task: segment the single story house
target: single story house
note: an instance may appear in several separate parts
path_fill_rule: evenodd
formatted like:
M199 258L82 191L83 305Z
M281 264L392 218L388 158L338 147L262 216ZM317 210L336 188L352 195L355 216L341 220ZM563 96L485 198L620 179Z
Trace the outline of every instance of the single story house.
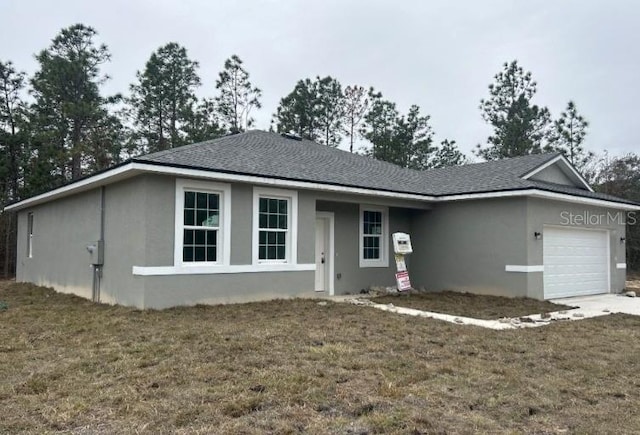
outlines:
M396 271L391 240L392 232L410 233L414 250L407 262L413 286L542 299L622 291L625 285L625 226L640 205L623 199L595 192L562 154L544 154L424 171L407 169L291 136L261 131L251 131L138 157L109 169L6 207L18 213L17 280L39 284L100 301L146 308L160 308L201 303L225 303L323 293L329 295L356 293L366 287L394 285Z

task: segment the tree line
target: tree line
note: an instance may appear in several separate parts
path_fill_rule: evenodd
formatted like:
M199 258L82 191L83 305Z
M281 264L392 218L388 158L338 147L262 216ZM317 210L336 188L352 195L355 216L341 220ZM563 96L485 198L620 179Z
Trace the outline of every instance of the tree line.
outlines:
M125 94L103 95L102 86L109 78L101 69L111 60L110 48L97 42L97 30L82 24L76 24L60 31L45 48L35 55L38 68L30 78L10 61L0 62L0 206L43 192L121 162L133 156L177 147L247 130L255 125L254 113L261 108L262 90L252 83L241 59L236 54L227 59L215 80L204 84L198 72L199 64L189 56L186 48L175 42L166 43L152 53ZM406 167L421 170L463 164L474 159L463 154L453 139L436 140L430 116L415 104L405 113L373 87L354 84L343 86L335 77L319 77L300 79L290 93L283 97L272 117L271 130L296 134L334 148L346 140L351 151ZM561 151L598 189L640 201L639 158L634 154L616 158L597 156L583 147L589 124L571 101L555 121L547 108L533 104L538 85L530 74L514 61L505 64L489 86L489 96L480 102L481 117L492 127L492 134L473 153L475 157L487 160L551 151ZM15 215L3 213L0 228L4 242L0 250L5 276L15 269ZM638 235L633 233L627 239L632 258L638 263ZM212 96L199 98L196 91L203 86L212 90Z

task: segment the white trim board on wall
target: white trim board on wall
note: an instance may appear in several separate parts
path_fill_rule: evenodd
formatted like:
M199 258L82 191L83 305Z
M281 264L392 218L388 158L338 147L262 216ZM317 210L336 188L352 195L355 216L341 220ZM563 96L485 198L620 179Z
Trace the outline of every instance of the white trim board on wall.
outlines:
M164 266L155 267L133 266L132 270L132 274L138 276L154 276L177 275L216 274L258 273L271 272L291 272L316 271L316 266L314 262L313 264L283 264L245 265L196 266L186 267Z
M520 272L524 273L537 272L544 272L544 266L542 265L505 265L505 271L508 272Z

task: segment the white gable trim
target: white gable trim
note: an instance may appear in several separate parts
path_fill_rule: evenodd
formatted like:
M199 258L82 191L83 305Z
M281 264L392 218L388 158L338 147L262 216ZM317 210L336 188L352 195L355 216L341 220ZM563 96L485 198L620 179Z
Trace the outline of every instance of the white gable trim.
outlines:
M528 179L538 173L542 171L550 166L560 162L567 168L578 182L591 192L593 192L593 190L589 185L585 179L580 175L569 161L561 154L556 157L552 159L540 166L526 174L521 178Z

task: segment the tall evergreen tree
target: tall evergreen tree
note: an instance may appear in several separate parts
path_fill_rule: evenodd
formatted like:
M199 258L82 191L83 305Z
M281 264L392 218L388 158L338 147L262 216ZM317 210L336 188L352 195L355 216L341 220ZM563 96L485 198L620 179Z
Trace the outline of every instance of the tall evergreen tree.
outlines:
M344 107L343 114L344 118L343 122L345 126L344 130L350 141L350 152L354 153L354 144L361 124L369 108L370 104L367 91L361 86L356 85L352 86L347 86L344 90Z
M490 160L523 155L541 152L550 122L550 115L547 108L530 103L537 90L537 85L530 72L526 72L518 65L517 61L503 64L503 70L496 75L494 83L489 85L490 98L481 100L480 107L483 119L493 127L493 134L488 139L488 146L483 148L479 145L476 152L479 157Z
M395 103L383 99L381 93L370 90L369 95L371 106L364 119L361 129L362 136L372 144L372 148L366 153L372 157L379 160L391 162L398 162L397 149L395 141L395 128L399 113L396 107Z
M209 99L202 99L194 109L187 123L184 127L186 135L186 142L191 143L200 142L213 139L221 136L225 134L225 129L221 124L219 120L215 102Z
M371 108L365 116L362 131L363 137L372 143L372 149L366 153L377 159L396 164L403 167L421 170L430 168L434 149L432 145L433 139L433 132L429 122L430 117L426 115L421 115L419 107L415 105L411 106L407 115L400 115L394 103L383 99L381 94L370 91L370 98L372 102Z
M302 137L313 141L317 140L321 134L317 121L317 113L315 85L309 78L303 80L299 80L291 93L282 98L276 112L273 117L273 121L276 125L276 130L281 133L294 132Z
M249 74L243 67L243 61L236 55L234 55L225 61L224 69L219 75L216 84L219 94L215 99L221 123L229 132L234 133L243 131L252 126L255 121L250 115L252 109L261 109L260 99L262 95L262 91L257 87L253 86L249 79Z
M277 131L282 132L292 131L303 137L326 145L335 147L340 143L343 118L343 103L344 99L340 83L334 78L328 76L323 78L317 77L315 81L309 79L301 80L297 83L293 91L282 99L273 120L277 125Z
M420 114L420 108L416 105L412 105L409 110L408 115L397 118L394 134L394 143L397 150L396 157L396 163L403 167L414 169L423 170L431 168L432 153L434 152L433 144L433 131L429 123L430 116Z
M464 155L457 146L454 140L445 139L441 143L439 147L435 150L431 164L431 168L438 168L462 165L466 163L466 159Z
M84 166L89 150L91 130L101 123L106 113L109 101L101 96L99 86L108 78L100 72L100 65L110 60L110 54L105 44L97 45L94 40L97 35L95 30L82 24L76 24L61 31L52 41L50 47L40 52L36 57L40 67L32 79L32 91L35 101L33 106L34 118L40 138L38 156L48 155L51 175L54 183L81 177L85 170Z
M636 202L640 202L640 155L630 153L620 157L616 157L612 159L607 158L601 167L594 183L594 190L605 193L628 199ZM627 267L631 270L640 271L640 213L634 212L629 212L625 244L626 246L626 259Z
M341 84L334 78L328 76L323 78L317 77L315 85L316 93L316 109L319 127L322 133L319 138L319 142L332 147L337 147L341 141L342 128L344 108L344 97Z
M28 138L26 130L26 106L22 98L26 83L26 74L15 70L12 63L0 61L0 170L2 175L0 180L3 180L2 191L3 203L14 200L19 199L19 185L22 174L22 166L25 155Z
M594 154L584 149L582 145L587 134L588 122L583 116L579 114L573 101L569 101L566 109L554 123L550 136L550 144L545 150L562 152L567 158L578 170L582 170L594 157Z
M23 168L28 142L28 126L26 122L26 108L22 96L26 84L25 73L17 71L11 62L0 62L0 210L8 203L21 199L21 190L20 183L23 176ZM0 213L0 229L2 233L3 246L0 250L0 257L2 261L4 278L8 279L15 267L16 224L15 213Z
M161 47L153 53L147 62L143 71L137 73L138 83L131 85L130 105L132 106L136 137L142 141L139 145L141 151L152 152L180 146L184 144L186 139L185 127L189 122L194 112L194 107L197 101L195 90L201 83L197 73L198 63L189 58L186 49L175 42L171 42Z

